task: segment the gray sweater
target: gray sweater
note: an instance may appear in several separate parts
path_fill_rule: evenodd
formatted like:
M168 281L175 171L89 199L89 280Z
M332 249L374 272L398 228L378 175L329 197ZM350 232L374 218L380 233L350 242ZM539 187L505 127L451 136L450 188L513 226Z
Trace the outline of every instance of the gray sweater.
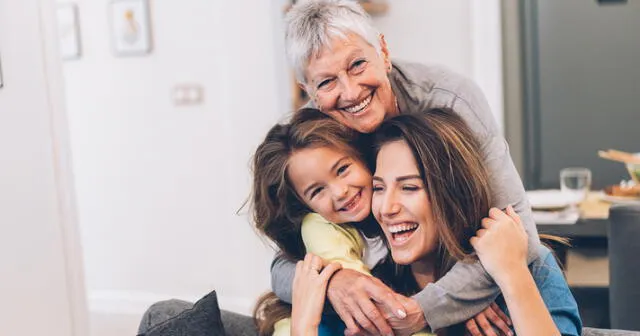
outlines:
M389 76L392 88L396 96L400 113L417 113L432 108L450 108L464 119L480 143L483 157L488 169L493 203L490 205L504 210L510 203L519 215L529 236L529 263L538 257L537 251L540 243L536 228L522 182L513 164L506 141L500 133L485 97L479 87L469 79L440 66L429 66L415 63L393 62L393 68ZM429 326L435 330L465 321L479 313L495 300L500 290L478 261L472 265L459 262L438 281L427 286L413 297L421 306ZM290 302L293 279L296 265L277 254L271 266L272 288L276 295L285 301Z

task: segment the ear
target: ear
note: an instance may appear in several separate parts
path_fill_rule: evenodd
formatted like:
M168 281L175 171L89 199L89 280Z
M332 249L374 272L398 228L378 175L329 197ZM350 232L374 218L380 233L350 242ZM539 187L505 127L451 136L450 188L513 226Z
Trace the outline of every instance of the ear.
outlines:
M309 96L309 93L305 84L304 84L297 82L298 87L303 91L305 91Z
M305 92L306 96L310 98L311 99L313 99L313 95L312 97L311 92L306 84L301 83L297 82L297 85L300 89L301 90Z
M383 34L379 34L379 41L381 52L385 66L387 70L388 73L391 69L392 64L390 59L388 47L385 38Z

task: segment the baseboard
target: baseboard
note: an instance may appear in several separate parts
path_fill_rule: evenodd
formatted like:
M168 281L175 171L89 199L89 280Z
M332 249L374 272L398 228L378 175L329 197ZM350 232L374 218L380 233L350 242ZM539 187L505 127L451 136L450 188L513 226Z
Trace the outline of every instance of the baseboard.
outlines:
M101 290L96 291L90 291L88 295L88 301L89 311L93 314L126 315L133 315L141 317L148 307L157 302L170 299L178 299L191 302L195 302L203 296L190 295L173 295L133 291ZM218 300L221 309L232 311L246 315L250 315L257 298L225 296L218 293Z

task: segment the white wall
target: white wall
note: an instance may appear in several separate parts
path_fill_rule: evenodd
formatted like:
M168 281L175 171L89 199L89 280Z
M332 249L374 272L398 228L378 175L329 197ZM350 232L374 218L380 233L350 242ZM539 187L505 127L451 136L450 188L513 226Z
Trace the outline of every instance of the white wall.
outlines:
M197 298L214 288L218 290L223 307L246 312L259 293L268 288L268 271L272 253L254 234L246 217L237 217L235 212L249 192L248 159L267 129L289 109L290 77L285 64L281 19L284 0L207 1L203 0L151 1L154 49L149 56L123 58L114 56L110 46L107 12L108 1L78 0L83 48L82 58L64 63L79 211L85 254L88 286L93 310L140 312L155 300L171 297ZM393 57L423 62L443 63L468 76L474 76L472 5L467 1L391 0L391 12L375 21L388 40ZM190 107L174 107L169 96L174 85L185 82L201 84L205 92L204 104Z
M246 217L235 214L249 193L249 158L268 128L282 115L285 98L280 95L278 67L282 68L274 50L274 15L267 15L282 8L263 0L243 1L151 1L154 49L150 55L141 57L114 57L109 41L108 1L78 1L83 45L82 58L64 63L79 211L85 254L88 286L94 310L129 310L139 312L155 300L169 297L198 298L214 288L218 290L223 307L245 310L268 285L268 271L272 253L254 234ZM202 85L205 95L203 104L189 107L175 107L169 95L175 85L184 82Z
M484 91L500 128L503 129L503 105L502 75L500 5L499 0L399 0L390 2L389 12L382 16L374 17L374 21L380 32L384 34L390 49L391 57L414 62L442 64L474 80Z
M48 1L30 0L0 2L0 59L5 86L0 89L0 229L0 297L4 301L0 308L0 334L5 335L19 335L86 336L88 329L80 245L75 219L71 175L69 168L66 120L65 121L61 68L56 47L52 4Z
M399 1L391 1L388 13L382 16L374 17L374 21L380 32L384 34L390 49L391 57L421 63L434 63L446 65L452 69L469 77L473 76L471 29L471 5L469 0L401 0Z

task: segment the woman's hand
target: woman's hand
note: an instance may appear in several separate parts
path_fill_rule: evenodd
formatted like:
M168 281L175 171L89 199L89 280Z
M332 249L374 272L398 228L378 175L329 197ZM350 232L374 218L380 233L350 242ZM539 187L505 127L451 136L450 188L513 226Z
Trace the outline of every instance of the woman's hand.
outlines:
M392 335L399 336L406 336L414 334L426 328L427 324L421 307L415 299L398 294L395 294L396 299L404 306L406 313L406 317L399 319L392 312L386 311L385 316L393 329ZM380 304L379 308L383 309Z
M520 218L509 204L506 213L496 208L492 208L489 212L489 217L482 220L482 227L470 241L486 271L494 278L498 284L513 271L522 269L527 267L527 234L520 222Z
M342 269L339 263L332 263L323 268L323 260L319 257L312 254L308 253L303 261L299 261L296 266L296 270L293 283L292 302L292 313L291 334L295 336L298 335L317 335L325 300L327 284L330 278L337 270Z
M478 336L496 336L493 326L496 326L502 336L503 335L512 336L513 334L509 326L513 324L511 321L495 302L477 315L470 319L465 323L466 331L465 335Z

